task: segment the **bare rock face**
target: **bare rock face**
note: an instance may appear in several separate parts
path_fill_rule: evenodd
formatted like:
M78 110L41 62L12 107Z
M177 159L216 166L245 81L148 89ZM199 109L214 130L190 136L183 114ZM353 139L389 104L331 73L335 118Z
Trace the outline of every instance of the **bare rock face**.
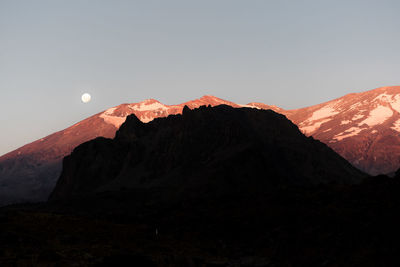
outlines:
M284 116L275 112L248 108L235 108L225 105L214 107L202 107L191 111L187 106L183 110L183 114L158 119L146 124L133 115L128 116L125 123L121 126L114 139L98 138L78 146L64 161L62 174L51 196L51 200L66 200L103 192L117 191L135 188L164 188L175 195L221 195L239 192L260 192L271 186L299 185L304 186L325 183L357 183L365 176L327 146L311 137L307 138Z

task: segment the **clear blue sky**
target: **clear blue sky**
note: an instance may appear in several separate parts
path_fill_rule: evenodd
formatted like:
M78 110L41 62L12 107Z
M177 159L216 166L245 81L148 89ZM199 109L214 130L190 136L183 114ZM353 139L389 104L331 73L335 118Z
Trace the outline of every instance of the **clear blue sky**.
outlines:
M400 1L368 0L357 1L323 0L308 1L294 0L259 1L245 0L152 1L84 0L0 0L0 154L4 153L68 126L100 111L124 102L136 102L149 98L155 98L166 104L175 104L209 94L240 103L258 101L290 109L316 104L353 92L359 92L382 86L400 84ZM80 103L80 95L86 91L92 94L92 102L85 104Z

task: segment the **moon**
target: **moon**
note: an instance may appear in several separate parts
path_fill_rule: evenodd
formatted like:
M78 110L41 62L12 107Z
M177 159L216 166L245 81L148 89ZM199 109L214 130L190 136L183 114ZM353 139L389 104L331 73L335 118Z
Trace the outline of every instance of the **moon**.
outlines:
M84 93L81 97L81 99L83 103L87 103L90 102L91 98L91 95L87 93Z

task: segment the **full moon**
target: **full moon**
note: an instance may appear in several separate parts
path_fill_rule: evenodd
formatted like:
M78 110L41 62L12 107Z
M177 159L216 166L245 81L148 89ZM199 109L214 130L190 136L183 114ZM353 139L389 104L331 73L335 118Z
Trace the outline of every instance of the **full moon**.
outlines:
M87 103L90 102L91 98L91 95L87 93L84 93L81 97L81 99L83 103Z

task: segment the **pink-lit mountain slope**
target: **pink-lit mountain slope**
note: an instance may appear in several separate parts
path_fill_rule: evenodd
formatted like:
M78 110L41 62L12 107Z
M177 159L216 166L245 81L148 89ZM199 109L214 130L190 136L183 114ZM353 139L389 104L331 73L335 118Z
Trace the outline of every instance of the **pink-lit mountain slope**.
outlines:
M374 175L384 173L391 173L397 170L400 166L400 86L394 86L392 87L383 87L361 93L353 93L325 103L305 108L283 112L290 119L299 127L301 131L307 135L311 135L315 138L327 144L351 163L360 169L366 172Z

